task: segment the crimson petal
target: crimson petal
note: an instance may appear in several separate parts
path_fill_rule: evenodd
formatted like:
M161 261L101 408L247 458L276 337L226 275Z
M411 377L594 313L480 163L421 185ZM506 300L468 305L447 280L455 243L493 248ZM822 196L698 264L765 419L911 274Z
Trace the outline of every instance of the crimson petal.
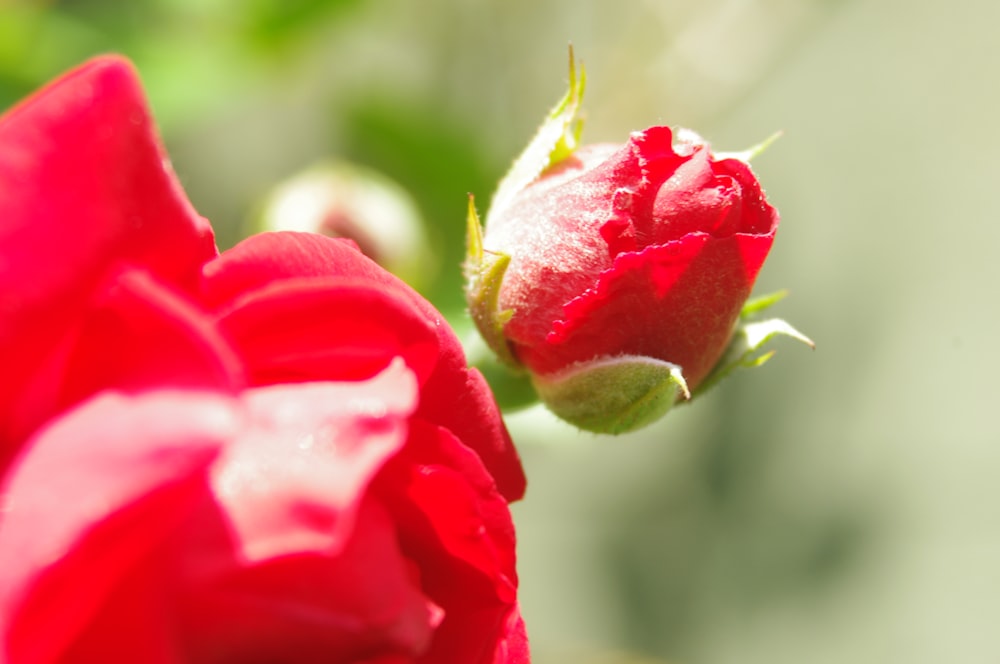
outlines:
M394 301L400 312L385 318L390 330L375 326L372 317L356 305L336 311L332 307L338 296L334 293L288 294L288 302L281 307L289 319L274 318L263 304L255 312L233 313L239 320L226 322L236 339L254 339L252 357L261 358L256 380L262 384L283 376L285 380L324 379L346 379L348 369L358 377L368 377L383 367L390 353L406 347L410 322L421 317L437 337L437 359L428 378L425 364L411 366L423 383L419 416L444 425L478 453L495 478L502 494L510 501L523 497L526 481L520 461L488 386L479 372L468 367L461 343L439 312L411 288L363 255L351 242L300 232L263 233L245 240L205 266L201 297L206 305L224 314L255 299L254 290L281 292L283 281L299 279L296 283L328 284L332 291L340 282L354 290L355 304L368 297L375 301ZM298 359L287 357L283 367L271 366L266 353L283 353L277 338L291 339L297 332L290 328L301 325L304 338ZM322 329L334 335L346 335L364 355L338 354L329 339L322 339ZM388 339L388 334L397 340L380 350L377 338ZM376 292L365 297L360 291L366 287ZM350 283L334 281L333 277L348 278ZM326 297L329 303L317 308Z
M109 267L123 261L143 266L164 280L192 286L202 263L216 253L210 225L196 214L182 192L163 153L137 77L130 64L118 57L102 57L78 68L25 101L0 118L0 302L0 360L5 372L0 388L0 443L14 444L25 433L12 430L8 417L19 408L14 397L58 344Z

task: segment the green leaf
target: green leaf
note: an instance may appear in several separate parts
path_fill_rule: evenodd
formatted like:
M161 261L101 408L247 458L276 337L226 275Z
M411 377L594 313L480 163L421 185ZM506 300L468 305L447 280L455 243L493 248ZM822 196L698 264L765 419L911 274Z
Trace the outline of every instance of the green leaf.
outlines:
M573 49L569 48L569 87L567 93L552 110L527 146L514 163L497 188L487 215L487 223L509 205L515 195L536 179L548 168L569 156L577 149L582 128L582 119L577 117L581 107L586 81L585 71L581 63L578 76Z
M308 31L327 26L339 18L347 18L352 10L359 9L365 4L360 0L252 0L242 4L241 8L249 37L263 46L273 47L282 44L290 44L302 39L302 35Z
M664 416L679 398L691 398L679 366L646 356L605 356L586 362L578 363L563 371L545 376L533 376L533 383L540 398L554 414L579 428L597 433L621 434L647 426Z

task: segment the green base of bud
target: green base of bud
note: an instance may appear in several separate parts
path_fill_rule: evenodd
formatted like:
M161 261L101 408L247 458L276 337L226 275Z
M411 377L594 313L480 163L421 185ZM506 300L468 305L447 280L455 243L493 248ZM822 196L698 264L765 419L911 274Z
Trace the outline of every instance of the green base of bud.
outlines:
M554 414L579 428L597 433L620 434L642 428L661 418L679 398L689 398L690 394L679 366L645 356L620 356L599 358L586 363L579 363L557 374L533 377L533 383L541 399Z

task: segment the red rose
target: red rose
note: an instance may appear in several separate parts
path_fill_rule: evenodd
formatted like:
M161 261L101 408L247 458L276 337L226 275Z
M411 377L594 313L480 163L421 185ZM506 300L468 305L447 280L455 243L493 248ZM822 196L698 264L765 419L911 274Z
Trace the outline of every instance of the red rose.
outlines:
M760 186L747 164L734 158L717 159L703 142L689 134L674 147L670 128L657 126L634 134L624 146L598 145L584 147L554 165L491 219L485 230L484 248L511 256L499 295L499 309L514 311L503 332L516 358L533 372L545 375L600 356L635 355L657 358L680 366L690 389L698 385L720 357L772 243L778 223L778 212L766 202Z
M70 74L0 118L0 358L6 371L0 395L0 660L10 662L154 661L159 662L286 661L517 663L529 661L517 603L513 529L506 503L523 493L524 475L493 400L478 372L468 369L455 335L430 304L343 241L298 234L262 234L217 257L209 225L193 212L166 164L134 73L120 58L100 58Z
M676 143L669 127L655 127L633 134L625 145L595 145L576 148L582 123L577 119L585 78L576 76L571 54L570 88L501 183L482 229L474 207L470 206L466 291L471 314L484 339L504 364L527 371L540 399L557 415L584 429L615 434L635 429L659 419L681 394L688 396L716 367L734 336L738 319L772 243L779 219L743 158L718 158L698 136L684 130ZM716 374L722 376L736 366L764 361L753 357L763 341L779 333L809 341L782 321L773 320L743 349L733 345L734 354Z

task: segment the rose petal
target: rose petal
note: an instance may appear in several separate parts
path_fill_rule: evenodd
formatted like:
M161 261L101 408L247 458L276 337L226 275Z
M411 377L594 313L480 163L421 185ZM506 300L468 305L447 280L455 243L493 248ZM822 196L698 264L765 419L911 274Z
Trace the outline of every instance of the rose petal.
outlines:
M422 572L421 580L426 593L444 610L445 619L438 629L431 649L420 662L465 662L476 664L492 662L497 645L505 637L510 612L516 605L516 575L514 555L514 531L507 505L479 458L445 429L418 420L414 425L407 446L388 466L377 482L376 489L387 501L400 528L404 551L416 561Z
M322 550L334 555L352 529L359 504L371 479L407 439L407 419L416 406L418 395L415 377L398 359L385 371L368 381L351 383L318 383L253 389L244 396L253 428L227 449L214 468L212 483L217 497L231 523L241 559L250 562L287 554Z
M642 184L642 173L630 147L598 145L581 148L567 165L560 165L552 176L558 186L549 186L546 175L521 193L503 215L492 218L485 235L486 249L510 255L511 261L501 286L499 310L514 310L514 315L504 328L505 337L525 343L528 339L542 341L551 329L552 321L560 318L569 293L578 294L594 286L596 276L611 267L616 249L635 247L635 231L631 218L632 195ZM614 249L608 245L609 238L616 242ZM615 201L620 208L616 214Z
M0 630L10 661L61 661L59 653L84 632L130 569L148 555L188 514L194 500L204 494L204 473L224 442L238 429L232 401L211 393L163 391L137 398L108 394L90 400L41 431L29 444L30 451L13 466L4 490L3 520L0 524Z
M689 387L693 389L711 368L724 348L743 303L749 295L757 272L774 236L738 234L717 240L701 233L687 235L681 240L618 256L612 269L601 275L598 285L566 305L564 318L553 325L553 331L542 345L518 347L517 352L523 361L542 375L593 356L602 349L613 348L618 353L654 357L680 366ZM759 257L759 263L745 263L743 257Z
M185 651L196 661L279 660L293 662L359 661L387 652L414 657L428 647L438 611L423 597L398 546L395 525L384 509L367 497L369 481L406 440L407 420L418 399L414 375L399 360L376 378L362 383L322 383L258 388L244 396L251 425L215 464L212 477L216 508L202 512L202 523L187 530L194 535L176 543L183 569L182 617ZM223 532L230 534L226 541L216 536Z
M0 632L10 653L52 661L120 661L143 633L165 658L172 649L184 655L177 661L217 661L222 655L247 658L268 652L287 661L356 661L377 654L402 652L412 659L426 649L440 612L425 599L396 543L395 527L382 508L365 500L367 482L405 440L405 423L416 404L416 382L400 361L388 371L366 383L278 386L248 391L239 410L235 401L205 393L148 393L143 397L100 396L68 414L31 443L31 452L14 468L0 538ZM115 635L123 625L147 623L125 639ZM184 633L169 635L171 623Z
M366 377L385 366L386 357L403 356L422 382L420 414L450 429L481 456L507 499L516 500L523 495L526 482L519 458L502 421L491 392L479 372L469 369L460 342L440 313L412 289L359 252L353 243L313 234L282 232L252 236L205 266L202 290L203 302L222 313L235 308L243 299L249 304L257 290L281 292L281 282L298 278L350 277L350 288L366 286L376 292L371 299L391 299L397 306L409 309L408 313L387 314L389 328L382 327L384 318L373 319L355 303L337 311L331 303L316 311L323 298L337 299L335 281L313 283L331 283L329 295L302 296L297 305L291 296L283 311L284 323L268 311L272 304L260 305L259 313L233 314L247 317L232 334L235 339L261 338L261 346L247 353L253 366L267 367L274 357L295 370L283 374L281 367L258 375L260 384L282 379L333 379L353 377L345 374L349 367L355 377ZM408 343L424 344L409 322L416 316L431 325L437 337L437 360L428 379L424 366L404 351ZM333 348L332 339L354 337L340 352ZM346 358L352 344L363 353ZM289 340L300 333L308 337L292 344ZM299 355L296 359L286 356L293 347ZM230 321L223 322L228 328L236 325Z
M62 406L69 406L90 395L107 388L134 390L157 387L199 388L235 391L244 385L243 367L240 359L215 327L213 318L198 309L188 300L143 270L127 269L109 279L105 290L90 310L77 337L74 350L65 367Z
M10 430L7 419L17 408L15 397L55 347L106 272L121 260L140 265L169 282L192 285L201 264L216 253L210 226L194 212L181 190L163 154L135 72L123 58L105 57L93 60L37 93L0 118L0 264L0 359L5 369L0 389L0 440L14 441L23 434Z
M530 658L528 639L525 624L521 614L519 605L515 605L508 614L503 630L503 636L498 642L490 664L529 664Z
M426 319L395 294L375 288L366 282L336 277L330 278L317 277L279 280L250 292L236 300L220 320L220 326L237 348L255 385L312 380L359 380L369 378L385 368L395 357L402 357L421 382L425 382L434 370L438 352L438 335Z
M209 308L220 311L231 307L234 301L253 291L279 280L314 277L345 277L359 281L369 281L373 284L399 286L400 282L360 252L352 241L308 233L290 232L272 232L258 234L244 240L205 265L201 285L202 302Z
M441 359L437 369L423 389L418 417L439 423L476 452L496 482L498 490L510 503L522 498L526 489L526 479L519 456L507 430L488 383L478 370L465 368L464 357L457 361L449 359L457 357L453 354ZM446 336L458 343L449 329Z
M412 662L427 648L437 622L437 608L429 604L412 577L408 562L400 550L394 524L383 508L373 501L362 501L356 525L335 554L322 550L261 560L252 565L241 564L238 556L209 575L187 580L177 609L183 650L191 662L248 661L278 661L299 664L376 661L381 657L397 656L401 662ZM178 542L180 552L199 552L190 542Z
M110 276L96 289L99 293L80 317L76 329L67 331L60 347L23 387L8 421L9 430L27 434L47 419L106 388L134 390L152 387L181 387L234 390L245 383L241 362L216 329L214 319L198 309L187 299L156 279L145 270L125 268ZM0 474L18 448L12 445L5 449L0 446Z

